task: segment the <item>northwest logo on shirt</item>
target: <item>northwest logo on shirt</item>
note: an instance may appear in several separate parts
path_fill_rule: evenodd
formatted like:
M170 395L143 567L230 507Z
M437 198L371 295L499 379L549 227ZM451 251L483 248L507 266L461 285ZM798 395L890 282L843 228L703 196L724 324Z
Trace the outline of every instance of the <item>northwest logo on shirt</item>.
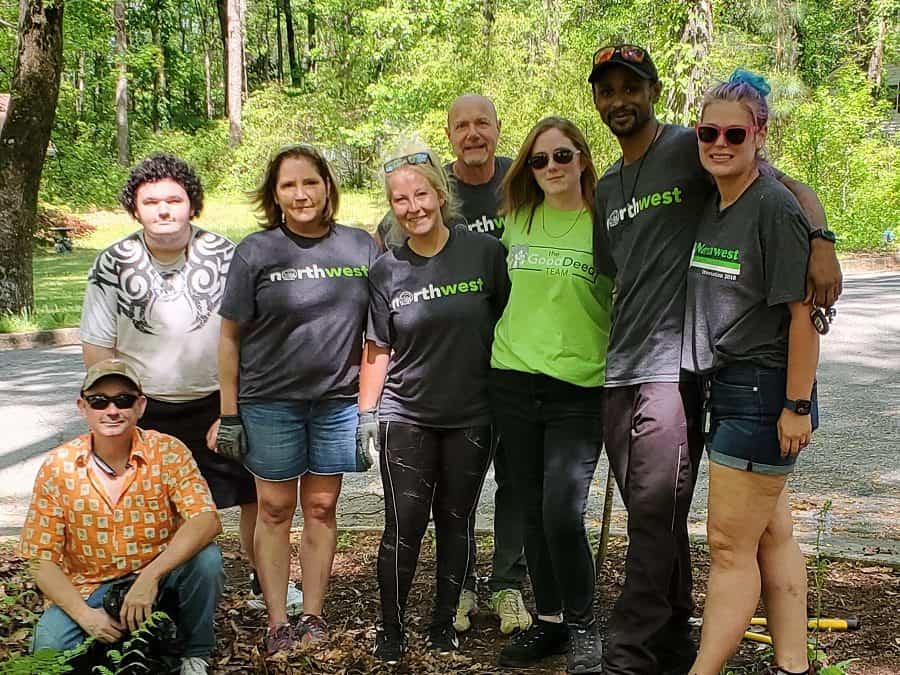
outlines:
M472 280L436 285L432 284L415 291L403 290L396 294L391 302L391 307L395 309L415 303L453 296L459 294L482 292L484 288L484 279L480 277Z
M497 216L494 218L489 218L485 215L471 222L466 222L467 230L484 233L490 233L504 230L505 226L505 218L501 216Z
M270 273L269 277L271 282L282 281L294 281L306 279L319 279L349 277L367 277L369 268L365 265L361 266L321 267L314 263L313 265L302 268L286 268L283 270Z
M612 229L624 222L626 218L633 219L641 212L648 208L670 205L683 202L683 191L680 187L676 186L669 190L652 193L639 197L634 197L624 207L612 210L607 217L606 225L608 230Z
M509 249L508 266L509 270L542 271L551 276L573 276L592 283L597 279L591 252L566 249L560 250L548 247L537 246L526 244L513 244Z
M694 246L691 262L691 267L698 268L726 278L734 278L739 275L741 270L740 253L739 248L721 248L697 241Z

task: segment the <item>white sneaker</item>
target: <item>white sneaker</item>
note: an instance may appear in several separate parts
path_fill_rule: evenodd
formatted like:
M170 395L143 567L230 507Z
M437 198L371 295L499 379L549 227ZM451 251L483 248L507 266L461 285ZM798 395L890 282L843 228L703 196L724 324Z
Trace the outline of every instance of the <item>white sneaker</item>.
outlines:
M286 598L286 611L289 616L294 616L302 614L303 604L303 599L302 592L289 580ZM251 572L251 578L250 589L246 604L250 609L259 610L266 610L267 608L264 597L258 583L255 572Z
M184 657L181 661L180 675L208 675L208 665L205 659L198 657Z
M461 593L455 618L453 623L453 627L458 633L468 631L471 627L471 616L478 613L477 596L475 592L470 590L464 589Z

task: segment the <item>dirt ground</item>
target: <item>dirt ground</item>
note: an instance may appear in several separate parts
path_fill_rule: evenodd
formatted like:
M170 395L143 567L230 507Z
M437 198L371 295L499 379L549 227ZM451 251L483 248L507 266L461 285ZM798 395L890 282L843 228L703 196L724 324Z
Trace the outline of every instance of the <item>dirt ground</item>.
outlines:
M218 616L218 647L211 673L324 673L337 675L395 673L423 674L428 673L484 674L505 672L496 665L496 656L508 638L499 633L498 624L486 608L474 618L472 630L461 636L461 654L436 658L423 650L423 636L428 624L433 586L433 540L427 535L407 614L411 651L399 667L386 667L370 657L378 599L375 565L378 534L341 532L326 611L333 638L313 651L298 650L266 660L260 656L260 644L266 621L264 614L246 609L243 603L248 585L246 564L241 560L235 538L222 540L228 580ZM856 658L848 670L854 675L892 675L900 673L900 638L894 622L900 613L900 571L885 567L834 561L827 564L821 596L822 617L859 617L862 624L859 631L821 634L819 641L830 665ZM40 610L40 597L27 577L23 564L8 545L0 548L0 663L27 650L30 629ZM622 580L624 541L613 539L597 591L596 609L602 632ZM729 666L736 675L763 672L771 651L766 646L746 641ZM706 551L695 548L695 598L701 614L708 566ZM544 662L543 667L514 672L537 675L565 673L564 657ZM479 575L488 575L490 540L484 540L479 547ZM816 599L814 576L810 560L810 616L815 615ZM293 578L299 580L299 569L295 567Z

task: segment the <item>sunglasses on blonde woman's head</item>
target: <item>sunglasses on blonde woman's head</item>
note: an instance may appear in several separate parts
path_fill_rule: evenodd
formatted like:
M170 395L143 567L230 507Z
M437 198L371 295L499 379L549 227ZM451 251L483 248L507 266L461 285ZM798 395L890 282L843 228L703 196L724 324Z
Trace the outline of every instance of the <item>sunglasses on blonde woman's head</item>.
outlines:
M721 127L717 125L709 123L701 123L696 125L696 132L698 139L701 143L710 144L717 142L720 137L724 136L726 143L730 145L738 146L743 144L749 135L755 131L757 127L751 126L733 125Z
M558 164L563 165L571 163L574 158L580 151L567 148L558 148L553 151L552 156L553 161ZM544 152L540 152L532 155L527 159L526 163L530 168L539 170L547 167L551 158Z
M384 171L387 174L392 172L405 165L416 165L433 164L429 153L425 152L418 152L398 157L390 160L383 165Z

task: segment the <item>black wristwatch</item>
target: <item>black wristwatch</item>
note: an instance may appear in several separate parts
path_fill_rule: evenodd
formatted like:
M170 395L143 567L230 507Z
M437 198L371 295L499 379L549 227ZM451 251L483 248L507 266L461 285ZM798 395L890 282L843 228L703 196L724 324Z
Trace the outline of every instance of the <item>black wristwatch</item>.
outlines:
M830 242L830 243L835 244L836 242L836 236L834 232L825 228L817 228L819 229L812 230L809 234L809 240L810 242L816 238L820 238Z
M785 398L783 407L799 415L808 415L811 413L812 401L801 399L793 400Z

